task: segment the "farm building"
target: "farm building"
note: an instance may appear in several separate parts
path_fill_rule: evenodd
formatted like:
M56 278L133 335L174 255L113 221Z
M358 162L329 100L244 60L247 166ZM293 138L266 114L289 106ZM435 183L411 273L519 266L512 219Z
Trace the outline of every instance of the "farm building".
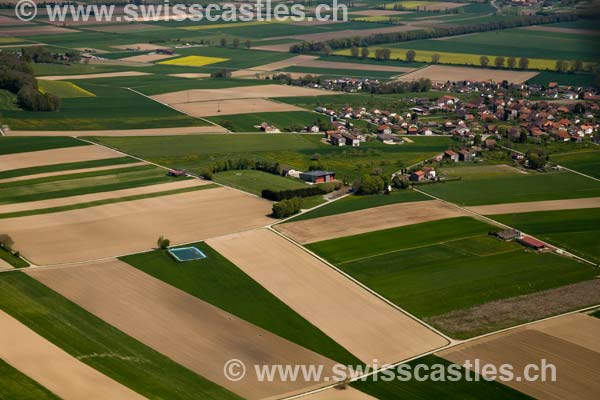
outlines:
M451 150L448 150L444 152L444 158L452 161L457 162L459 161L459 157L458 154Z
M186 170L182 169L169 169L167 173L169 176L176 177L185 176L186 174Z
M331 182L335 180L335 172L315 170L317 171L311 171L300 173L300 179L313 183L318 183Z
M493 234L500 239L507 241L510 241L515 239L519 237L520 236L519 232L513 229L507 229L497 232Z
M520 239L519 238L519 242L525 246L528 247L532 248L536 250L540 250L544 248L545 244L542 242L538 240L531 237L526 236Z

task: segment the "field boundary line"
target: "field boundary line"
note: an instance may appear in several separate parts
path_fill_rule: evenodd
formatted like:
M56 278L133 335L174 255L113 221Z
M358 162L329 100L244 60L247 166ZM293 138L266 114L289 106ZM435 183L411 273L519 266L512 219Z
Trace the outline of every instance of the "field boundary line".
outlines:
M594 177L583 173L563 166L564 165L556 164L559 168L582 176L596 181L600 182L600 179ZM506 146L499 146L502 148L516 153L521 155L525 155L525 153L518 151ZM578 152L574 152L572 153L576 153ZM568 154L570 153L565 153Z
M415 188L415 190L434 199L445 203L472 215L477 219L482 220L493 225L506 229L510 229L518 231L539 241L549 248L555 250L554 253L557 253L558 255L567 256L591 265L595 267L600 267L599 265L582 257L576 255L564 249L542 240L535 236L524 232L509 225L502 223L484 215L478 213L462 206L456 204L437 197L428 193ZM558 250L563 253L558 253L555 251Z
M287 236L284 234L268 226L267 229L291 243L306 252L326 265L352 282L384 302L388 305L407 316L428 329L437 334L450 343L452 343L456 341L420 319L411 313L398 306L374 290L370 288L347 273L341 270L331 263Z

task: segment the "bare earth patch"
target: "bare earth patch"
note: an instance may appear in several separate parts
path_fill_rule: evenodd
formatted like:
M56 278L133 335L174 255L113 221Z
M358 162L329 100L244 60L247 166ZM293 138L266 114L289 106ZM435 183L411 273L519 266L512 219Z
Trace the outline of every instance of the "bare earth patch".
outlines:
M424 222L455 217L463 215L458 209L438 200L400 203L323 217L275 225L276 229L300 243L304 244L380 230Z
M135 76L152 75L149 73L134 71L125 71L123 72L104 73L88 74L69 75L65 75L45 76L37 77L37 79L54 81L55 80L67 80L90 79L108 78L119 77L128 77Z
M4 155L0 155L0 171L7 171L9 170L41 166L86 161L122 157L126 155L102 146L92 145L38 151Z
M95 400L118 399L130 399L141 400L145 398L73 357L6 313L0 310L0 328L3 344L0 348L0 358L2 359L58 396L65 399L82 399Z
M37 25L35 26L25 28L21 27L0 28L0 35L7 36L14 36L21 37L25 36L44 35L51 35L62 34L75 33L80 32L76 30L53 26L48 25L44 26Z
M84 168L64 171L60 171L44 173L36 174L32 175L20 176L12 178L0 179L0 184L5 183L26 180L42 178L54 176L66 175L82 173L90 172L103 171L120 168L134 167L138 166L147 165L146 163L142 162L138 162L134 163L124 164L111 165L102 167Z
M302 400L377 400L377 399L365 393L353 388L348 386L347 388L341 389L334 388L306 396L301 397Z
M471 207L467 207L468 210L484 215L492 215L516 213L534 212L539 211L568 210L577 209L596 208L600 208L600 197L594 198L575 199L559 200L554 200L518 203L513 203L481 206Z
M0 259L0 271L8 270L12 270L13 268L14 267L2 259Z
M518 377L522 375L526 365L531 364L540 365L541 360L545 359L547 364L556 365L556 382L537 380L532 382L525 379L502 382L513 388L538 399L575 399L590 400L597 399L600 388L600 354L597 350L597 339L600 335L600 320L586 315L574 316L569 315L546 322L537 323L463 344L439 353L440 356L461 365L467 360L480 359L480 365L493 364L497 367L503 364L511 364Z
M0 214L31 210L36 210L78 204L109 199L114 199L123 197L163 192L173 190L202 186L212 183L209 181L205 181L198 179L189 179L180 181L164 183L141 187L111 191L112 192L103 192L67 197L45 200L12 204L0 205Z
M424 319L429 323L451 336L473 336L544 318L597 304L600 304L600 278L526 295L519 296L508 299L494 301L466 309L455 311Z
M323 68L352 70L373 71L400 72L398 73L410 72L415 70L415 68L401 67L385 65L363 64L354 63L338 62L332 62L317 60L312 60L300 64L301 67Z
M417 80L423 78L427 78L434 82L441 82L466 80L475 81L489 81L500 82L504 80L514 83L521 83L530 79L538 74L538 72L532 71L515 71L465 67L460 67L436 65L431 65L400 77L399 80L404 81L408 81Z
M274 221L268 216L271 212L271 202L230 188L216 188L99 206L95 207L93 213L88 209L79 209L49 214L4 219L0 220L0 231L11 236L15 244L28 259L39 265L87 261L150 250L155 246L156 240L161 234L170 239L172 244L188 243L243 230L266 225Z
M173 108L182 113L195 117L201 117L225 115L230 115L245 114L263 112L276 112L299 111L307 111L297 106L265 99L258 99L239 99L201 102L185 103L173 105Z
M76 131L12 131L7 132L7 136L70 136L74 137L97 136L157 136L180 135L206 134L215 133L227 133L227 129L214 125L208 126L189 127L169 128L138 129L128 130L98 130Z
M393 16L411 13L411 11L407 11L387 10L373 10L369 9L371 10L351 11L353 12L351 14L355 15L366 16Z
M177 77L182 78L194 79L205 78L209 78L211 74L207 73L179 73L175 74L169 74L169 76Z
M184 103L222 100L237 99L262 98L317 96L325 94L337 94L334 92L326 92L322 90L292 86L271 84L273 85L263 85L217 89L196 89L180 91L151 96L151 98L159 102L170 105Z
M254 67L247 69L235 71L232 73L232 77L242 77L255 75L256 73L267 72L273 71L297 65L307 61L313 60L319 57L314 56L304 55L297 55L299 56L292 57L285 60Z
M123 23L116 25L104 25L92 26L85 29L101 32L135 32L139 31L160 30L161 27L154 25L139 23Z
M235 264L247 274L322 331L364 362L371 364L376 358L381 363L390 363L406 359L447 344L446 340L407 315L397 310L348 279L300 247L271 231L260 229L209 239L207 243Z
M296 382L259 382L253 374L253 365L322 365L330 369L335 362L245 321L151 276L118 260L109 260L75 267L28 271L31 276L125 333L200 375L246 398L257 399L279 395L304 388L308 384L301 379ZM238 382L227 380L222 368L229 359L239 359L249 367L247 377Z
M144 63L150 63L161 60L174 57L178 55L176 54L169 55L165 54L142 54L144 55L139 55L128 57L122 58L119 60L124 61Z

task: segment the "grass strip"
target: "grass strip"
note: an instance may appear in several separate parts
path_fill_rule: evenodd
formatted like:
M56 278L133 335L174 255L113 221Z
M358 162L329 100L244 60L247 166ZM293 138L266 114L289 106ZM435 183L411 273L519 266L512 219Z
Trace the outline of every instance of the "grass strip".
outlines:
M62 148L81 146L90 146L90 144L70 137L19 137L14 136L10 137L0 137L0 155L14 154L18 153L39 151Z
M151 198L166 196L219 187L217 184L209 184L207 185L177 189L153 193L149 193L94 201L56 207L41 209L29 210L17 212L0 214L0 219L12 218L35 215L47 214L93 207L104 205Z
M193 244L205 253L207 258L183 263L177 262L167 253L161 250L122 257L121 260L148 274L247 321L311 350L344 364L357 365L363 364L342 347L261 286L232 263L205 243Z
M0 275L0 308L77 359L122 384L150 399L171 399L192 400L200 398L214 400L239 400L238 396L178 364L168 358L120 331L22 272L11 272Z
M59 398L41 385L16 369L1 359L0 360L0 399L40 400L58 400Z
M18 257L14 255L9 251L4 248L0 247L0 258L16 268L22 268L29 267L29 263L19 257Z
M6 179L39 174L65 171L90 168L102 167L116 165L120 165L140 162L132 157L121 157L119 158L114 158L79 162L59 164L26 168L19 169L0 172L0 179Z

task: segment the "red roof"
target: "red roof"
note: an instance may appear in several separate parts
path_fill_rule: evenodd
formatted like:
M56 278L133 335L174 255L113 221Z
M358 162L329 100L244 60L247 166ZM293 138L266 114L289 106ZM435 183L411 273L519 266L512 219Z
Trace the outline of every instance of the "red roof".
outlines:
M526 236L521 239L520 238L521 242L535 248L540 248L545 246L546 245L542 242L538 240L531 237Z
M450 150L446 150L444 153L449 156L453 156L457 154L454 151Z

